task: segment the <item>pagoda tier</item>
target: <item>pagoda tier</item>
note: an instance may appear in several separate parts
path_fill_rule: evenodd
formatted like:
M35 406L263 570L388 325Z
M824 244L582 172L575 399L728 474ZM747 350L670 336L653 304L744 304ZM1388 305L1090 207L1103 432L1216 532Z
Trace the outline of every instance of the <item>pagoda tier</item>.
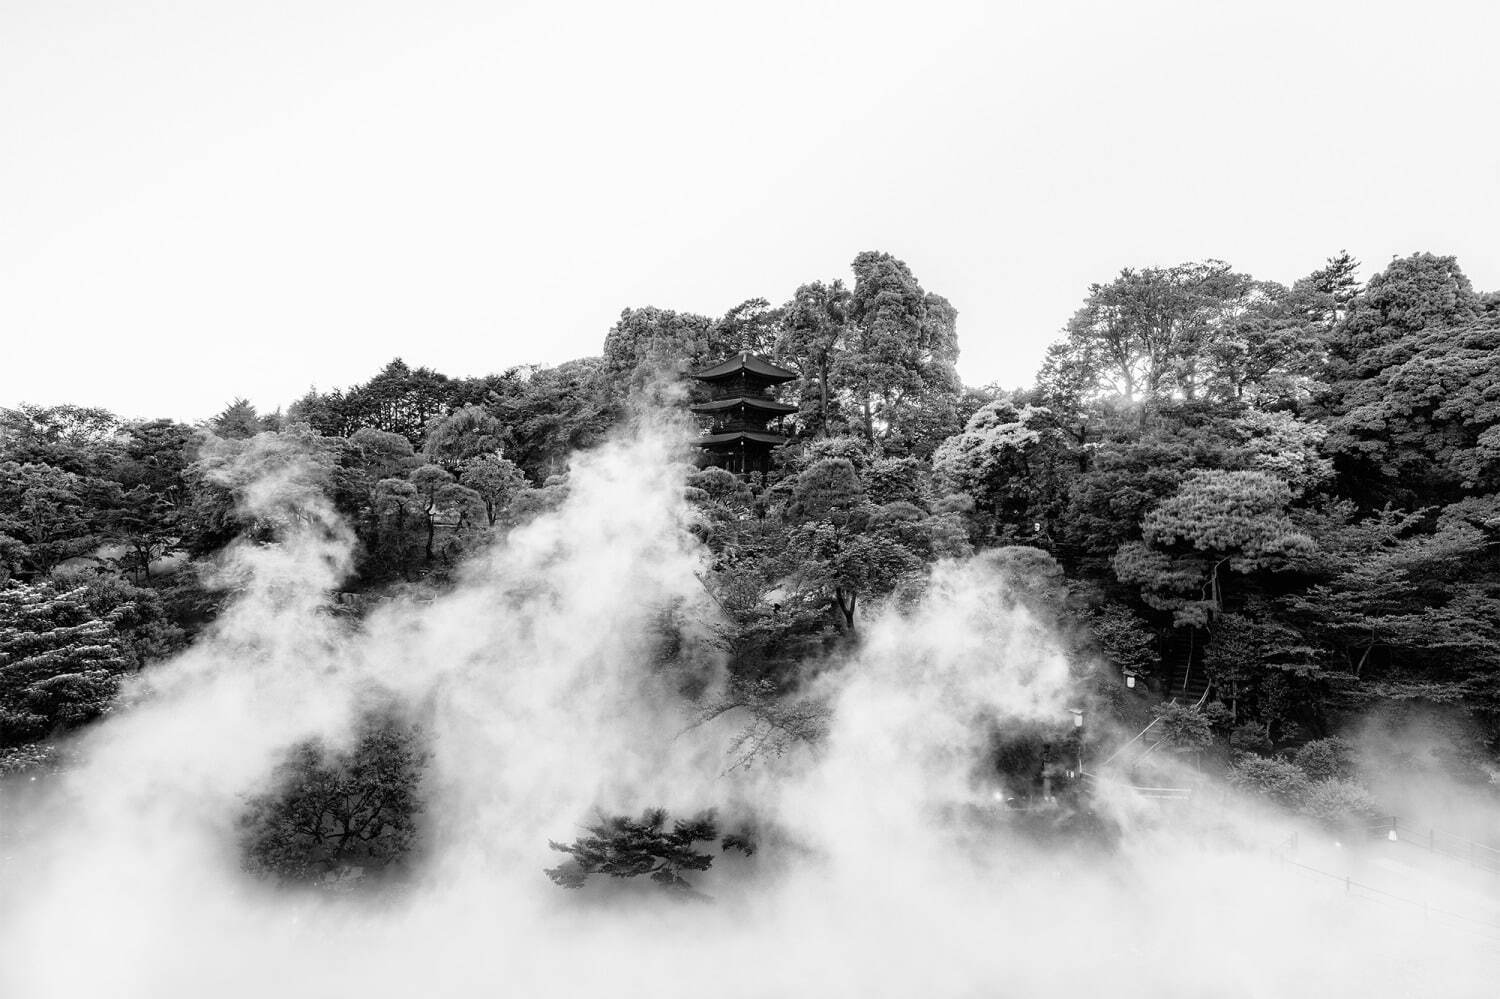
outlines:
M694 373L692 377L706 385L714 399L741 397L769 398L768 390L774 386L797 378L796 373L780 367L758 356L742 351L737 355L701 371Z
M797 411L797 407L771 398L770 391L775 385L795 379L796 374L748 352L741 353L693 374L693 378L704 384L710 392L710 400L690 407L694 413L705 419L706 433L693 441L704 451L707 462L740 474L770 471L770 451L788 438L769 427L770 422Z

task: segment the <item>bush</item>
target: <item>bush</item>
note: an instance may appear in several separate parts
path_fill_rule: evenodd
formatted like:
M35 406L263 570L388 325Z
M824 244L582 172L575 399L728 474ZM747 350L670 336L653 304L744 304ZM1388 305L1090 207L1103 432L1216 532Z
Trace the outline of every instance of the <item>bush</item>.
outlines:
M1161 738L1174 750L1180 752L1200 751L1211 745L1213 740L1211 719L1200 710L1186 705L1170 703L1156 707L1155 712L1160 719Z
M1305 773L1297 766L1284 760L1247 754L1232 767L1228 775L1230 783L1237 788L1252 792L1286 807L1298 807L1303 803L1310 789L1310 783Z
M1341 828L1357 827L1370 821L1377 813L1377 806L1372 796L1360 785L1352 781L1332 779L1326 779L1312 784L1303 801L1301 811L1310 818L1328 827Z
M1352 747L1347 741L1337 738L1327 738L1306 743L1295 752L1293 761L1308 774L1310 779L1315 781L1348 779L1352 774Z
M1262 723L1247 721L1235 727L1230 736L1230 744L1233 749L1251 753L1260 753L1269 752L1273 745L1269 735L1268 726Z
M732 473L720 467L708 467L690 474L687 480L688 487L703 491L711 499L720 502L727 502L743 489L743 484L739 478Z

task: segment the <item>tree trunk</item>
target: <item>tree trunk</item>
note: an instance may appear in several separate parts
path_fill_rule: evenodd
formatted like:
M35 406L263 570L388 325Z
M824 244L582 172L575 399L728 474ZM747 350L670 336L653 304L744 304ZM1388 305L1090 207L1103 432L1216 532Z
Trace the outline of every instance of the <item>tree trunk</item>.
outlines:
M843 617L848 630L854 630L854 617L858 593L849 590L847 604L845 598L846 592L841 588L835 588L835 601Z
M828 391L827 387L828 371L828 357L826 351L823 356L819 374L820 414L820 427L819 436L826 439L828 435Z

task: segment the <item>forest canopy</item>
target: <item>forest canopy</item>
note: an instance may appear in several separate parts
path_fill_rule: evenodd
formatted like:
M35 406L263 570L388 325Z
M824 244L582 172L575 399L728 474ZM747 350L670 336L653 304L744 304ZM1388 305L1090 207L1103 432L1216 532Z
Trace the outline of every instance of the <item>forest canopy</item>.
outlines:
M749 752L818 736L818 712L801 699L810 664L859 637L867 611L911 604L937 561L991 551L1024 583L1017 591L1071 638L1107 710L1130 714L1120 682L1141 680L1136 696L1193 702L1174 723L1193 745L1254 752L1238 778L1286 798L1292 755L1337 733L1346 720L1375 706L1452 705L1469 715L1479 735L1475 752L1494 753L1500 728L1500 294L1476 292L1454 258L1424 252L1394 260L1363 282L1346 252L1288 284L1254 277L1218 260L1126 269L1089 287L1028 388L964 387L957 374L959 311L890 253L861 252L846 276L808 281L780 305L752 297L717 318L653 307L625 308L593 358L458 377L393 360L363 384L304 396L269 414L238 398L198 424L129 420L80 404L0 409L0 772L37 765L55 739L115 710L122 680L179 649L214 618L224 597L200 574L235 538L273 535L240 501L253 483L236 476L234 457L262 438L293 444L358 541L343 603L354 609L388 594L446 587L466 558L566 496L570 454L596 446L627 420L631 394L749 350L794 373L779 398L795 407L771 472L742 476L703 466L683 482L714 568L703 581L723 613L722 647L732 681L725 702L704 709L750 711ZM334 799L363 764L307 746L298 757ZM422 757L395 728L369 739L414 772ZM278 842L255 840L262 867L300 869ZM266 798L256 813L287 824L290 805ZM667 835L654 812L634 825ZM398 816L381 834L406 836Z

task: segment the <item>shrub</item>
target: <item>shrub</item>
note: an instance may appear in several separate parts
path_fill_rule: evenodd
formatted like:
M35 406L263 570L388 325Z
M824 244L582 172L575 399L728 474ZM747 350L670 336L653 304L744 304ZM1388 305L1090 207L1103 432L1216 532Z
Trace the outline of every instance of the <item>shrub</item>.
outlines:
M1352 747L1347 741L1337 738L1327 738L1308 742L1297 750L1293 758L1294 762L1307 773L1310 779L1315 781L1348 779L1352 773Z
M1302 804L1310 789L1310 783L1305 773L1297 766L1284 760L1248 754L1240 759L1229 772L1229 781L1235 787L1252 792L1286 807L1296 807Z
M1312 784L1304 799L1301 810L1305 815L1326 826L1333 827L1355 827L1367 822L1377 814L1377 807L1373 797L1359 784L1348 780L1326 779Z
M1207 748L1213 741L1211 719L1200 710L1186 705L1170 703L1158 706L1155 711L1160 720L1161 738L1174 750L1180 752L1198 751Z
M1235 727L1230 736L1230 744L1233 749L1251 753L1260 753L1269 752L1272 748L1267 724L1247 721Z

